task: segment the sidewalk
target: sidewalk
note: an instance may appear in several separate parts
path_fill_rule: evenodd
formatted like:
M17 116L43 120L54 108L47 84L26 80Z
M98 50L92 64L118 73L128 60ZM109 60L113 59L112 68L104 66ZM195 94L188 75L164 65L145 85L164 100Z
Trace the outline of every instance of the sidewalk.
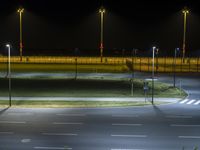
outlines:
M145 99L145 98L125 97L11 97L12 100L28 100L35 101L33 100L44 101L46 100L51 101L145 101ZM180 100L182 99L180 98L154 98L154 101L167 102L171 103L175 103L179 101ZM0 100L9 100L9 98L7 97L0 97ZM146 100L150 101L152 100L151 97L148 97Z

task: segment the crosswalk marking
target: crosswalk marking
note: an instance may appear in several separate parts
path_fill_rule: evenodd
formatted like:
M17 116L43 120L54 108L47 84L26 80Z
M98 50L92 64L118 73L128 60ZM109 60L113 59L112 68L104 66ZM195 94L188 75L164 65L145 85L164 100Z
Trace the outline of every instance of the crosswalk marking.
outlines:
M180 104L184 104L186 102L190 100L188 99L186 99L182 101L181 100Z
M184 104L191 105L189 104L195 105L199 105L200 104L200 100L192 99L183 99L185 100L179 101L180 104Z
M199 100L195 103L193 104L195 105L199 105L200 104L200 100Z
M185 104L191 104L197 100L192 99L194 100L191 100Z

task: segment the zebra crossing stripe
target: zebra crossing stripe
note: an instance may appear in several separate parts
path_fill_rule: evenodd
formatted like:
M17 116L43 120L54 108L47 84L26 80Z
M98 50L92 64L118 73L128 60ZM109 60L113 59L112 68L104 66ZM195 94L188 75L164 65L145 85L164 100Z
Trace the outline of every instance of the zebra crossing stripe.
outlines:
M196 105L200 104L200 100L199 100L195 103L193 104Z
M191 104L197 100L192 99L194 100L191 100L185 104Z
M182 101L181 100L180 104L184 104L186 102L190 100L188 99L186 99Z
M188 104L199 105L200 104L200 100L190 99L192 100L188 99L186 99L181 101L178 103L183 104Z

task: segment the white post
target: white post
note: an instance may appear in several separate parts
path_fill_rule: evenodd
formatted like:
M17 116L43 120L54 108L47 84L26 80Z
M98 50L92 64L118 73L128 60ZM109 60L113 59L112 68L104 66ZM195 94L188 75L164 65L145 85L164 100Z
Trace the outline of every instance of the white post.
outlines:
M9 106L13 105L11 103L11 73L10 60L10 45L8 44L5 46L8 47L8 71L9 85Z
M157 47L153 47L153 51L152 62L152 105L154 102L154 56L155 48Z

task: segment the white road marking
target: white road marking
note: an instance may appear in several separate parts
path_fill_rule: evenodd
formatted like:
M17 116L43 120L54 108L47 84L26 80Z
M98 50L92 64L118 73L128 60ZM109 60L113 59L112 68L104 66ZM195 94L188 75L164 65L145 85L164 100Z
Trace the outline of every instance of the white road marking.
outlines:
M200 104L200 100L199 100L195 103L193 104L195 105L199 105Z
M176 124L172 124L169 126L176 127L200 127L200 125L186 125Z
M82 125L84 123L78 122L53 122L53 124L58 125Z
M137 138L146 138L148 136L146 135L119 135L111 134L112 137L124 137Z
M142 126L142 124L126 124L116 123L111 124L114 126Z
M0 124L26 124L26 122L14 121L0 121Z
M24 115L35 115L32 113L7 113L7 115L21 115L19 116Z
M179 138L183 138L194 139L200 139L200 136L178 136Z
M111 148L111 150L145 150L143 149L117 149L113 148L115 149Z
M184 99L186 100L182 100L180 103L180 104L184 104L186 102L190 100L188 99Z
M42 135L56 136L77 136L79 134L69 133L42 133Z
M0 134L15 134L12 132L0 132Z
M136 117L140 117L137 115L112 115L112 117L131 117L129 118Z
M185 104L191 104L197 100L192 99L194 100L191 100Z
M73 148L61 147L40 147L36 146L38 147L34 147L34 149L43 149L56 150L71 150Z
M31 139L22 139L21 142L23 143L27 143L31 142Z
M175 115L168 115L170 116L166 116L166 118L184 118L182 119L186 118L184 119L192 118L192 116L187 116Z
M83 114L57 114L55 115L62 116L66 116L79 117L83 117L87 115Z

